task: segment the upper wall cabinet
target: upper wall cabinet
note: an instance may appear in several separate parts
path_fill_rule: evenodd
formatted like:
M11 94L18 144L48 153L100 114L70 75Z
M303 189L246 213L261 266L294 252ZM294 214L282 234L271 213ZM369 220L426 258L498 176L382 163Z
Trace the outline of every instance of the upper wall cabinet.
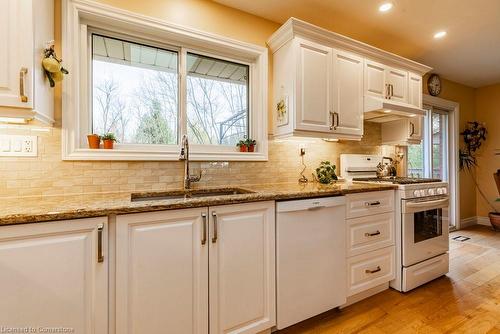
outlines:
M23 119L38 119L46 123L53 123L53 94L48 82L45 77L41 64L43 57L43 50L48 42L54 39L54 7L53 0L1 0L2 8L0 12L0 43L2 47L0 51L0 117L9 117Z
M422 75L429 71L429 67L326 30L291 17L269 40L268 44L273 54L273 101L274 135L278 137L301 136L338 139L361 139L363 132L363 120L383 122L422 114Z
M408 72L387 66L370 60L365 60L365 94L381 98L390 99L406 103L408 102Z
M301 38L294 38L274 54L274 86L276 105L281 104L282 111L277 112L277 123L276 136L288 136L292 135L331 138L360 139L363 131L363 102L362 98L363 84L363 61L361 57Z

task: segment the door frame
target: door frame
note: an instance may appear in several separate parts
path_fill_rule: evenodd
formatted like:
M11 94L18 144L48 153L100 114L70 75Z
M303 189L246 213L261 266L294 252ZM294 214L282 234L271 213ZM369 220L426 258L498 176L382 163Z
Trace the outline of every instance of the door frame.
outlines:
M433 96L427 94L423 94L423 104L442 109L448 111L448 123L449 127L448 140L449 172L449 180L450 212L450 220L455 224L449 228L460 229L461 225L460 218L460 190L459 167L459 158L458 154L459 142L459 127L460 105L456 102Z

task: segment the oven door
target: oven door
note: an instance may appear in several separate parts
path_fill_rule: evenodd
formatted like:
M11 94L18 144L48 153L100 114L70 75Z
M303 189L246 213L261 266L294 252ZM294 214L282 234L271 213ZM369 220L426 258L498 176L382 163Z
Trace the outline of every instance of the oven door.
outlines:
M447 252L449 248L449 242L448 238L449 228L449 198L444 197L436 197L402 200L402 243L403 247L402 252L403 262L403 266L407 267L417 263Z

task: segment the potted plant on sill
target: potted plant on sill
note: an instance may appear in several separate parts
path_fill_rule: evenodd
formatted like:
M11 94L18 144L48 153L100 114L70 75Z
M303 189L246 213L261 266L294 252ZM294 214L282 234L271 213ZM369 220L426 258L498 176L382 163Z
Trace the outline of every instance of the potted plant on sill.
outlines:
M241 140L235 145L239 148L240 152L247 152L248 150L248 148L246 144L246 140Z
M500 229L500 213L489 200L477 182L477 179L475 173L474 168L478 166L476 156L478 151L482 144L486 139L487 130L483 124L476 121L468 122L465 130L459 135L462 135L464 140L465 148L459 150L459 166L460 170L466 170L470 174L476 188L477 188L480 195L490 207L492 210L488 215L491 224L494 230ZM497 178L498 170L494 177ZM499 187L499 183L497 181L497 187Z
M239 149L240 152L254 152L255 150L256 142L257 141L249 138L248 139L244 139L239 141L236 145Z
M87 134L88 144L90 149L98 149L100 148L100 144L101 138L99 135L95 134L89 134L88 136Z
M247 139L246 141L247 151L249 152L253 152L255 151L256 141L256 140L251 139Z
M114 134L112 133L106 133L101 137L103 141L103 145L104 149L113 149L114 145L114 142L117 142L117 140Z

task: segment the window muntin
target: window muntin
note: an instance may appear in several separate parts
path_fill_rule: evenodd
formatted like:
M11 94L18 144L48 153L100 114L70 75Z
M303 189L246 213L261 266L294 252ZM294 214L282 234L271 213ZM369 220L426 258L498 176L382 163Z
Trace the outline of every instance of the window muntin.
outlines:
M187 133L192 142L196 144L234 146L240 140L249 136L249 66L193 53L187 53L186 68L186 89Z
M179 104L179 57L178 52L92 33L92 132L99 134L114 132L121 144L178 144Z

